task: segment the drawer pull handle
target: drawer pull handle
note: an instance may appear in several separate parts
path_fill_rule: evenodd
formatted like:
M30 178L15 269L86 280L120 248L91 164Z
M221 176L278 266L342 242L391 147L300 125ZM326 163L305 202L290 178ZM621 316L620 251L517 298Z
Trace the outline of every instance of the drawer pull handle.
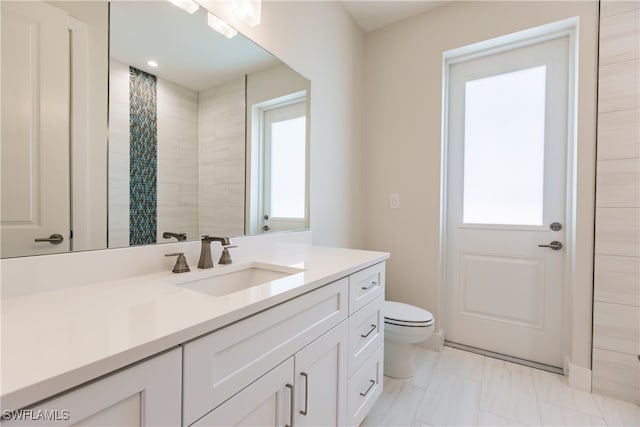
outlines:
M305 393L304 410L299 411L301 415L306 416L308 412L308 389L309 377L307 373L303 372L302 371L300 375L304 377L305 379Z
M290 399L291 397L290 406L290 422L289 424L285 424L285 427L293 427L294 413L294 386L288 383L287 382L286 387L290 389Z
M361 334L362 339L363 338L366 338L372 333L376 330L376 325L372 323L371 328L366 334Z
M372 281L369 285L360 287L363 290L368 290L378 285L378 282L376 281Z
M370 380L370 384L367 390L363 393L361 391L360 396L365 397L371 390L376 383L375 380Z

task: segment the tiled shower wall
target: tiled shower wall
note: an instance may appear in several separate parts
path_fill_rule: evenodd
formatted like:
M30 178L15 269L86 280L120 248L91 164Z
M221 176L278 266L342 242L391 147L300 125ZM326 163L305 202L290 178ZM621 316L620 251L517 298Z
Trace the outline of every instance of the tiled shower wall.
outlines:
M640 404L640 148L640 1L601 1L600 31L597 170L594 288L592 391Z
M229 236L244 235L245 148L245 80L244 76L228 83L206 91L200 92L199 119L200 162L199 167L199 228L201 234Z
M157 156L158 170L157 193L157 241L163 241L161 236L164 231L185 232L189 238L198 238L198 93L158 77L157 84ZM109 248L129 246L129 210L130 161L129 142L129 116L130 112L129 93L129 66L112 59L110 68L109 174Z
M189 240L198 238L198 96L197 92L188 89L159 77L158 82L158 223L158 242L167 241L162 239L162 233L166 231L186 233Z

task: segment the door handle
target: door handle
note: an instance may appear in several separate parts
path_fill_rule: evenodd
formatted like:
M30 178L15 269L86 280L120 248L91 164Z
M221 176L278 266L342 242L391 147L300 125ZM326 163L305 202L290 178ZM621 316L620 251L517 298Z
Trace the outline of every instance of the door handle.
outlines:
M38 238L34 239L34 242L48 242L55 245L61 244L64 240L63 236L60 234L51 234L48 238Z
M553 241L549 244L544 244L538 245L538 247L545 248L550 248L555 251L557 251L563 248L563 244L561 242L557 241Z

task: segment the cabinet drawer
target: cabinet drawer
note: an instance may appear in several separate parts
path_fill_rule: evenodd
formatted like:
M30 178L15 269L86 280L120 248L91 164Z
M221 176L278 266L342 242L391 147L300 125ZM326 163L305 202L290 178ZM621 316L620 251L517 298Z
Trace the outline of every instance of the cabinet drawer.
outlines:
M347 318L347 297L348 279L345 278L228 326L184 345L184 373L183 382L184 392L183 423L188 426L206 413L213 409L320 335Z
M348 398L348 424L354 426L358 426L369 412L382 392L383 384L383 358L384 356L383 347L381 344L359 370L358 369L348 382L347 390Z
M348 374L350 378L361 365L362 365L384 340L384 323L382 309L384 296L380 295L376 299L354 314L349 319L349 351Z
M350 314L355 312L379 296L384 294L385 270L385 263L380 263L355 273L349 277L349 312Z

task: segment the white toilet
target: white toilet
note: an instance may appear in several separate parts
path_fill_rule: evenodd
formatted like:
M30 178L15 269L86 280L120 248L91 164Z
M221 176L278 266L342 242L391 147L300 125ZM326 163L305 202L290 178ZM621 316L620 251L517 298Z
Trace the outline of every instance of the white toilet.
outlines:
M384 375L395 378L411 378L414 374L414 343L422 342L431 336L434 328L434 317L429 311L407 304L385 300L383 307L384 321Z

